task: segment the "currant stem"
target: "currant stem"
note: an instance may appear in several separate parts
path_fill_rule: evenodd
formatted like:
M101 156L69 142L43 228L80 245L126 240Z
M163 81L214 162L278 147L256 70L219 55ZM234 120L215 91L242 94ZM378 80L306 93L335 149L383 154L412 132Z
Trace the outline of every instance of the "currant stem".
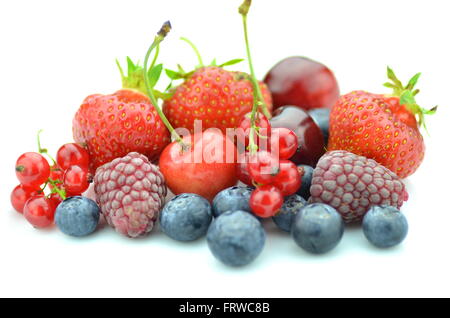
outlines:
M245 0L239 8L239 12L242 16L243 25L244 31L244 36L246 48L247 58L249 66L252 84L255 92L256 90L256 97L255 102L257 102L259 107L265 116L269 119L272 117L268 110L258 81L254 70L251 56L249 42L248 38L247 21L247 16L249 9L251 5L251 0Z
M197 48L191 41L184 37L180 37L180 40L184 41L189 44L194 51L197 57L199 63L199 67L203 67L204 65L202 58Z
M42 129L38 131L37 135L38 151L40 154L44 154L52 161L53 165L56 165L56 161L52 156L48 154L48 150L46 148L42 148L41 145L40 138L40 134L41 134L43 130Z
M146 54L144 61L143 69L144 75L144 81L147 94L161 119L166 127L167 127L172 136L174 136L177 142L183 144L182 138L178 135L173 127L170 123L167 118L164 114L155 97L152 89L149 83L149 80L147 75L148 71L148 66L147 68L149 58L151 53L155 47L158 47L170 30L171 26L169 20L163 24L160 30L155 37L153 42L150 46Z
M52 192L54 192L58 194L61 198L63 200L67 199L65 190L60 189L58 186L57 181L53 180L49 178L48 177L47 183L49 183L54 186L53 187Z

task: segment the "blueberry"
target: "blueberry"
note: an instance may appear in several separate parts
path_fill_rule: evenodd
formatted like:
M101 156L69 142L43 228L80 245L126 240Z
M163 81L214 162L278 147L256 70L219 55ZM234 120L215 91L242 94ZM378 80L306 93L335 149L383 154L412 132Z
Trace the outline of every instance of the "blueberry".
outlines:
M282 207L278 213L272 218L276 225L282 230L287 232L291 232L291 226L295 216L301 208L307 204L306 200L299 195L295 194L290 196L289 196L284 199L284 203Z
M251 187L241 186L235 186L223 190L217 194L212 203L212 207L214 216L217 217L227 211L234 211L241 210L251 212L249 201L251 194L253 190Z
M294 241L301 247L307 251L316 254L321 254L329 251L336 247L343 235L344 229L344 223L341 216L333 207L320 203L315 203L303 207L297 214L292 225L292 229L291 231Z
M297 190L297 194L301 195L305 200L308 200L311 195L310 193L310 189L312 181L312 178L314 170L313 167L306 165L298 165L298 167L303 169L303 173L301 181L301 185L298 191Z
M160 214L160 224L163 232L174 240L183 241L190 241L195 240L205 235L212 220L212 215L211 206L208 200L196 194L185 193L176 196L166 203Z
M408 231L408 224L404 215L397 209L395 207L383 205L384 206L372 206L365 215L363 219L363 231L367 239L374 245L381 248L391 247L400 244L405 238Z
M85 197L79 196L75 196L67 199L60 203L57 208L55 214L55 222L58 228L64 233L71 236L80 237L85 236L93 232L96 228L98 224L100 215L100 209L94 201Z
M227 265L234 266L240 266L248 264L254 260L261 252L265 244L266 234L259 220L255 217L246 211L227 211L213 221L207 233L207 243L213 255L222 262Z
M317 108L309 111L309 114L313 119L321 130L324 136L325 144L325 146L328 142L329 131L329 127L330 109L328 108Z

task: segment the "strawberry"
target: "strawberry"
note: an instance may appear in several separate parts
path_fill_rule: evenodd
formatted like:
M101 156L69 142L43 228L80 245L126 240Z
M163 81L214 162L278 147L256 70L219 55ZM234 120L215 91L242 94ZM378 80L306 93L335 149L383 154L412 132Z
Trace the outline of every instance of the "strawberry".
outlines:
M414 89L420 74L416 74L405 87L399 80L388 66L388 77L392 82L385 83L385 86L394 89L393 95L375 94L363 91L354 91L341 97L332 109L330 116L330 134L328 146L328 150L346 150L375 160L395 173L400 177L404 178L414 173L423 161L425 150L425 143L418 127L424 124L424 115L432 114L436 111L436 107L427 111L416 104L415 96L419 91Z
M236 128L244 115L251 111L253 103L253 88L247 74L239 72L231 72L216 66L200 67L180 85L174 91L172 96L164 102L163 110L168 119L175 128L181 127L188 128L193 134L194 120L202 120L202 128L205 129L213 127L217 127L225 133L225 128ZM260 85L269 112L272 108L272 102L270 93L266 85L261 82Z
M186 128L193 134L194 120L202 120L202 130L213 127L220 128L224 134L227 128L237 128L243 116L251 111L254 99L252 82L248 73L228 71L222 67L239 63L243 59L235 59L217 66L214 60L210 66L204 66L198 50L189 40L182 38L194 49L199 61L199 65L195 71L187 73L180 67L178 72L166 70L167 75L173 80L184 79L183 83L172 89L163 106L164 113L174 128ZM272 97L265 83L259 82L265 104L262 108L265 115L270 118L270 113L272 109Z
M73 135L76 142L86 144L90 155L91 168L94 169L116 158L124 156L130 152L138 152L145 155L151 160L156 160L163 149L170 141L169 132L158 115L154 107L147 96L140 92L144 90L143 77L143 68L133 64L128 58L128 76L124 75L121 69L123 86L128 87L109 95L94 94L86 97L73 119ZM153 68L160 72L162 66L156 66Z

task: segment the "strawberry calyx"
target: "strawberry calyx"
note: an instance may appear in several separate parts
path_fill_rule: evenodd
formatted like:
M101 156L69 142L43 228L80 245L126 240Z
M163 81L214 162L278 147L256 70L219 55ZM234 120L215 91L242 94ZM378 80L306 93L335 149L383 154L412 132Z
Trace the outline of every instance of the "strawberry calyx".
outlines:
M164 70L167 76L171 81L165 91L169 91L172 87L173 81L178 80L186 80L190 78L195 72L202 68L209 67L217 67L222 68L240 63L245 59L233 59L218 65L215 58L209 65L205 65L199 51L193 42L188 39L184 37L181 37L180 40L184 41L191 47L194 52L196 56L198 61L198 65L192 70L187 72L180 64L177 64L177 70L173 70L166 68ZM163 99L169 99L173 95L169 92Z
M388 65L387 70L387 75L390 81L385 83L384 82L384 86L393 90L392 96L399 98L399 106L406 108L406 111L410 112L413 116L418 118L418 125L419 127L423 126L426 131L425 115L432 115L436 113L438 106L435 106L428 110L418 105L414 97L421 91L415 87L422 73L415 74L408 82L405 87L402 83L397 77L392 69ZM398 109L400 113L405 111L403 109Z
M127 89L135 90L146 95L145 81L144 76L143 67L137 62L133 62L131 58L127 56L127 71L126 75L119 62L116 58L116 63L118 67L121 76L122 84L122 88ZM149 83L157 99L158 98L164 99L169 97L169 94L159 91L154 88L160 77L163 69L163 64L154 65L158 56L159 52L159 46L156 47L156 52L151 65L148 72L146 72L146 76L148 77Z

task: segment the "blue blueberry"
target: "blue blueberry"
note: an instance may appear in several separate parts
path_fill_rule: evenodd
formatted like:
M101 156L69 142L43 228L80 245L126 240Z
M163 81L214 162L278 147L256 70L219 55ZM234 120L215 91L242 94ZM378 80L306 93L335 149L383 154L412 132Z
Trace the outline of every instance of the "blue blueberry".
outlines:
M207 234L207 243L213 255L222 262L227 265L234 266L240 266L248 264L254 260L261 252L265 244L266 234L259 220L255 217L246 211L229 211L222 214L212 222Z
M328 142L329 132L329 127L330 109L328 108L317 108L309 111L309 114L313 119L321 130L324 136L325 144L326 146Z
M310 192L310 188L311 186L314 169L313 167L306 165L298 165L299 168L303 168L304 173L303 173L301 181L301 185L298 191L297 190L297 194L301 195L305 200L308 200L311 195Z
M292 225L291 233L295 242L302 248L309 252L316 254L326 253L336 247L342 238L344 230L344 223L341 216L333 207L320 203L315 203L303 207L297 214Z
M394 207L385 205L383 206L372 206L363 218L363 231L367 239L374 245L381 248L391 247L400 244L405 238L408 231L408 224L406 218L399 210Z
M196 194L185 193L176 196L166 203L160 214L160 224L163 232L174 240L183 241L190 241L195 240L205 235L212 220L212 215L211 206L208 200Z
M287 232L291 232L291 226L294 219L299 210L307 204L306 200L299 195L294 194L285 198L283 205L279 212L274 216L272 218L276 225L282 230Z
M100 209L94 201L85 197L79 196L75 196L67 199L60 203L57 208L55 214L55 222L58 228L64 233L71 236L80 237L85 236L93 232L96 228L98 224L100 215Z
M251 187L241 186L235 186L223 190L216 195L212 203L212 206L214 217L217 217L225 212L230 211L234 211L241 210L251 212L249 201L251 194L253 190Z

